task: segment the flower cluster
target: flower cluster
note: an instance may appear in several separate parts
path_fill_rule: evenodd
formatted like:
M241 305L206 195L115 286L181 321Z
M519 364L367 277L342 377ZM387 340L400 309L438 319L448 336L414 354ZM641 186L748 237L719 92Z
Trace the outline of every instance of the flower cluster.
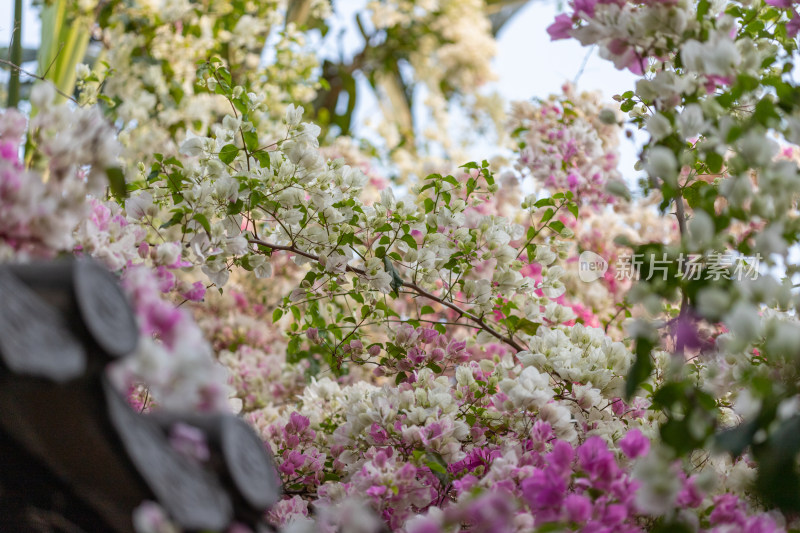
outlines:
M457 366L455 382L436 378L426 369L417 373L415 382L398 387L341 387L326 379L312 384L301 399L300 414L291 412L287 420L262 426L265 437L276 449L279 466L289 492L315 490L319 497L314 505L318 509L339 505L360 494L392 528L408 531L447 531L461 523L480 530L524 531L547 524L572 530L639 531L642 521L681 509L681 520L708 530L756 524L768 531L780 531L773 517L748 511L745 503L731 494L717 495L709 492L708 475L689 475L661 450L651 450L651 441L637 429L623 429L610 441L591 433L579 439L570 423L570 408L553 404L553 392L531 367L513 379L514 370L504 370L502 364L490 370L491 365ZM311 522L309 510L296 496L289 497L269 516L287 531ZM724 500L730 511L714 513L715 505ZM527 392L511 392L522 384L528 384ZM325 457L323 450L329 449L333 457ZM499 384L492 394L492 381Z
M210 346L187 311L175 307L171 302L163 297L160 281L149 268L141 266L131 266L123 272L122 285L134 309L141 335L136 354L115 365L112 370L115 381L120 389L127 390L140 385L146 386L159 406L179 411L195 410L212 411L227 411L229 391L227 384L227 370L215 361Z
M212 137L189 137L180 148L186 159L157 157L151 171L127 200L129 213L151 228L160 227L159 237L181 242L183 259L202 268L212 283L222 288L235 265L266 278L273 272L273 252L293 253L296 265L311 266L305 277L274 315L274 320L291 311L299 323L299 308L308 309L303 329L318 330L320 336L307 339L329 351L327 363L339 371L342 359L377 357L387 349L382 334L368 344L362 324L389 321L403 308L394 309L381 300L383 295L417 294L430 303L415 312L420 316L437 309L470 319L481 331L515 347L513 336L503 337L485 315L492 312L495 320L519 330L519 324L508 316L513 308L545 309L549 319L556 323L572 318L549 299L562 294L561 267L549 266L556 256L542 248L534 254L543 267L536 279L522 275L521 247L534 251L533 241L548 227L557 234L546 238L552 245L571 234L553 216L556 210L569 208L574 217L577 213L571 194L561 194L532 206L527 228L481 208L496 187L487 163L467 165L459 177L432 176L413 191L420 195L396 198L391 188L382 190L379 201L366 205L360 197L368 181L364 173L337 160L324 160L319 150L318 127L301 121L302 109L290 106L284 118L283 140L270 144L253 129L249 118L263 107L260 97L229 84L230 74L225 67L212 63L201 67L202 83L227 97L236 112L224 118ZM332 311L354 326L329 328L325 314ZM314 302L326 297L335 308L327 311ZM362 304L355 310L346 303L349 297ZM296 337L288 350L295 352L301 339ZM175 195L176 182L184 192Z
M662 383L656 383L651 397L667 418L661 423L662 440L675 452L684 456L713 445L740 457L750 445L748 460L758 462L757 488L768 504L790 509L795 503L772 488L799 450L780 452L783 436L792 430L798 389L795 372L785 367L795 351L785 344L798 333L795 318L774 311L797 310L800 300L788 287L796 269L788 251L797 243L796 227L799 170L786 143L797 143L797 103L790 98L796 84L782 74L791 70L797 47L798 18L792 2L571 2L572 13L561 15L549 31L554 38L574 37L586 45L594 44L618 67L643 75L632 90L615 97L634 124L646 129L650 136L640 164L647 174L645 189L656 195L662 215L674 208L680 241L623 242L649 259L651 272L658 260L673 265L664 280L639 282L628 292L627 300L648 310L628 330L635 341L637 357L628 380L628 396L659 371L651 356L659 344L677 356ZM788 265L785 276L761 269L756 278L706 279L696 284L685 279L685 268L674 260L690 253L705 267L722 253L741 258L756 256L766 258L767 268L776 262ZM676 436L684 431L692 437L683 440Z
M306 38L330 15L327 2L172 2L107 3L94 34L112 68L79 66L79 105L99 104L113 119L125 150L118 161L114 135L95 107L56 106L48 84L34 87L32 119L9 110L0 115L0 259L20 261L70 252L94 257L119 274L135 312L142 340L139 353L114 367L113 377L137 408L235 410L251 423L275 457L285 496L262 520L284 532L392 530L409 533L471 531L783 531L797 526L797 471L800 382L797 372L800 298L793 288L793 249L799 242L800 169L793 145L800 141L800 106L792 73L799 17L791 1L573 0L550 28L551 36L598 46L602 56L640 76L634 88L615 97L620 110L566 84L561 95L515 104L504 122L520 141L512 166L484 160L453 168L460 152L440 131L422 134L439 142L447 158L435 158L413 137L412 94L427 92L427 111L444 131L455 95L470 114L481 108L476 87L491 77L492 27L483 2L373 1L358 22L367 44L346 69L329 60L320 68ZM335 134L347 130L359 72L397 115L383 122L384 143L371 149ZM720 253L765 258L765 270L753 278L689 279L679 258L691 256L706 267ZM651 135L639 164L643 195L631 195L620 180L618 138L624 116ZM579 254L593 251L611 266L623 255L642 257L639 282L621 281L612 267L591 283L580 276ZM146 501L132 517L139 532L176 531L158 504ZM193 460L205 460L209 450L190 427L174 427L171 445ZM404 179L434 167L439 172L397 186L374 159L385 151ZM335 73L341 87L316 82ZM86 18L98 6L79 2ZM263 46L274 42L274 52L261 60ZM523 181L528 174L536 181L534 195Z
M103 69L97 64L95 77L105 77L100 98L110 104L109 113L123 126L119 136L130 162L151 161L153 153L176 154L179 140L189 132L206 133L229 108L225 99L208 93L195 85L196 62L221 55L238 67L232 74L239 84L245 84L263 95L266 115L259 125L269 129L289 102L309 102L315 95L317 85L312 74L319 63L306 44L306 35L291 24L285 27L279 1L259 2L246 8L223 1L213 0L196 3L180 0L163 5L147 1L113 4L99 21L98 38L105 50L105 63L114 67ZM275 41L275 57L267 66L261 63L261 54L268 37ZM328 3L316 1L309 4L310 14L325 17L329 8Z
M74 111L63 105L54 105L55 93L51 85L41 84L34 87L32 100L40 112L28 122L25 117L14 110L5 110L0 117L0 258L7 261L13 258L48 258L59 252L71 250L74 243L72 232L86 216L89 209L86 195L102 193L107 182L106 177L107 169L117 166L117 145L113 132L96 109L78 109ZM20 160L20 146L27 131L30 148L24 162Z
M632 362L632 356L621 342L613 342L598 329L575 324L574 326L552 329L541 326L529 343L529 350L516 355L526 365L549 370L554 372L571 382L590 384L599 389L608 397L618 397L622 395L624 379Z
M513 103L509 128L519 135L524 145L516 162L517 169L527 171L540 186L552 192L569 190L584 203L600 206L613 202L614 197L606 192L607 184L621 182L621 175L618 170L620 126L615 111L603 105L597 93L577 92L572 85L566 84L563 88L564 94L538 103L526 102Z

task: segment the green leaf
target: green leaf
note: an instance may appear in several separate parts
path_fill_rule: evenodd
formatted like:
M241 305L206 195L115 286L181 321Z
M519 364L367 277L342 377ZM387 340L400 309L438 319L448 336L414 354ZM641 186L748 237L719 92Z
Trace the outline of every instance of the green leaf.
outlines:
M160 173L161 168L159 163L153 163L152 167L151 165L151 170L146 179L149 182L153 181L157 179Z
M232 82L232 77L230 73L227 68L222 67L217 70L217 74L220 79L221 84L224 82L229 89Z
M283 309L281 308L276 308L273 312L272 319L273 323L277 322L283 315Z
M476 187L476 181L474 178L470 177L467 182L467 196L471 195L474 191Z
M409 245L409 247L415 250L418 248L417 242L416 241L413 236L409 234L405 234L399 239Z
M254 267L250 264L249 257L250 256L244 256L246 257L242 257L239 261L240 265L246 270L249 271L253 271Z
M339 475L333 472L328 471L324 473L323 477L323 481L327 482L328 481L338 481L341 479ZM303 487L303 485L300 486Z
M110 167L105 170L109 181L109 187L113 196L119 201L122 201L127 195L127 190L126 190L124 174L121 168L117 167Z
M721 171L724 161L723 156L715 152L708 152L705 156L705 161L707 166L711 173L717 174Z
M694 529L685 524L681 522L675 521L668 521L670 522L657 523L651 531L651 533L693 533Z
M160 226L159 229L165 229L178 224L182 223L184 216L184 212L181 210L174 210L173 216L167 221Z
M761 98L756 105L753 116L755 120L764 126L768 127L775 121L780 121L780 117L775 110L775 106L769 98Z
M244 204L243 199L239 199L235 202L230 202L226 210L226 215L235 215L240 214L243 208Z
M207 218L204 214L200 213L195 213L192 218L197 221L202 226L206 233L210 234L210 224Z
M174 156L170 157L164 161L164 165L171 165L175 166L179 168L184 168L183 163Z
M448 486L450 482L450 476L447 463L438 452L427 452L425 456L425 464L431 471L440 483L442 487Z
M269 153L265 150L261 150L253 153L253 157L258 161L261 168L265 168L269 167L270 163L270 158Z
M427 305L422 307L419 314L421 315L432 314L435 312L431 306L427 306Z
M757 419L749 422L743 423L733 428L725 430L717 434L714 439L715 448L728 452L735 458L741 456L745 449L751 444L753 437L758 429Z
M534 322L526 318L521 318L517 323L514 328L518 331L522 331L527 334L531 335L535 335L542 324Z
M629 400L643 382L647 380L653 370L653 366L650 354L654 344L649 339L642 337L638 337L636 341L635 351L636 359L629 372L626 382L625 395L625 399Z
M219 153L219 158L222 162L226 164L230 164L236 157L240 149L232 144L228 144L223 146Z
M257 132L251 131L242 133L245 145L250 152L254 151L258 149L258 141L259 141Z
M537 527L535 531L537 533L561 533L565 531L564 526L561 522L551 522L549 523L545 523Z
M660 432L662 441L675 451L680 457L692 451L698 443L690 434L689 423L687 418L679 420L671 418L661 425Z
M293 336L289 342L287 348L287 361L291 363L299 362L301 353L303 353L299 351L300 340L300 336Z
M439 366L432 362L430 362L425 366L430 369L435 373L438 374L442 374L442 370Z
M711 4L709 0L699 0L697 7L697 21L701 21L705 15L709 12Z
M578 219L579 211L579 207L575 204L568 204L567 207L570 213L574 216L576 220Z
M800 432L800 416L796 415L781 423L777 430L773 431L766 443L754 450L759 466L756 481L756 488L765 499L772 505L776 505L784 511L795 512L800 511L800 478L797 471L797 456L800 451L800 441L797 437Z
M555 220L557 221L554 221L549 224L550 228L558 233L562 232L565 226L561 221Z
M653 397L653 403L655 407L670 410L678 403L682 403L685 398L685 384L682 382L673 382L664 385L656 391Z

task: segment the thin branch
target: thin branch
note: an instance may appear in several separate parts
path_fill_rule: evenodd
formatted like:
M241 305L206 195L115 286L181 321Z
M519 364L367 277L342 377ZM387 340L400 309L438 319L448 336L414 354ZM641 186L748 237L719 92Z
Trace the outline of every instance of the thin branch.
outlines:
M57 93L67 99L73 102L78 105L80 105L78 101L73 97L59 89L52 81L48 80L41 76L35 74L23 69L19 66L8 60L0 59L0 63L6 65L22 74L41 81L51 84Z
M47 68L42 75L41 79L45 79L50 70L57 60L59 56L63 50L64 46L64 43L62 42L57 53L54 56Z
M417 295L438 303L449 308L462 316L467 318L476 324L483 330L490 334L502 342L514 348L517 352L524 351L524 348L515 340L510 336L505 336L491 327L480 317L468 311L425 290L415 283L406 282L402 282L402 286L407 288ZM256 239L249 239L250 243L264 246L273 250L277 250L289 252L305 257L313 261L319 262L319 257L315 255L301 250L292 245L279 245ZM347 265L346 271L362 276L366 276L366 272L360 268Z
M604 333L608 334L608 329L611 324L621 313L627 309L628 308L623 305L618 310L608 321L605 325L604 328Z
M589 60L595 49L595 44L589 48L589 49L584 57L581 65L573 80L572 84L576 87L584 72Z
M687 232L685 211L684 207L683 198L681 192L679 191L675 198L676 208L676 214L678 221L680 235L682 240L686 236ZM686 290L682 289L682 295L680 309L678 317L683 318L688 311L688 296ZM676 350L682 355L684 351L684 343L683 339L678 339L676 334Z
M681 237L685 236L687 232L686 223L686 218L682 195L678 194L676 198L676 216L678 220L679 230Z

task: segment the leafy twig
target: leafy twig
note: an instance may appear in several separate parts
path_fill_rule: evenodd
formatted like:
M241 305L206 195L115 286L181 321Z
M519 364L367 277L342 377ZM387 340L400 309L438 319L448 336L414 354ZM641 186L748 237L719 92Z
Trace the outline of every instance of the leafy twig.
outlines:
M403 287L407 288L417 295L423 297L447 307L477 324L480 328L514 349L518 352L525 349L511 336L506 336L494 329L485 322L483 318L463 309L451 302L443 299L425 290L415 283L409 282L401 281ZM293 245L279 245L256 239L249 239L250 243L266 247L275 250L284 251L297 254L319 263L319 257L315 255L299 249ZM366 276L366 272L360 268L347 265L345 270L361 276Z

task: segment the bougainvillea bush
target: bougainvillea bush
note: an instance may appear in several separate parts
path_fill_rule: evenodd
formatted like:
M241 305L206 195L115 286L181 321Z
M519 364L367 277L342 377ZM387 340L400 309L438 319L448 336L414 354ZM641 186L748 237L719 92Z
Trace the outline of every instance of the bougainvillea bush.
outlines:
M407 532L665 531L770 532L800 528L800 337L797 252L800 235L800 92L795 73L800 16L793 1L570 0L547 30L553 39L575 39L638 80L609 100L566 83L561 93L506 104L486 90L503 1L373 1L355 15L364 48L336 62L315 48L331 27L337 1L87 1L44 4L61 10L68 29L44 29L86 35L91 53L39 51L63 76L51 77L45 60L22 113L10 107L0 114L0 261L23 262L72 255L95 257L118 275L137 315L141 337L139 353L112 369L113 380L139 410L233 411L252 424L274 456L285 495L263 520L281 532ZM618 147L625 129L647 132L636 169L621 169ZM175 531L168 517L150 502L132 517L139 533ZM368 136L353 126L353 110L366 89L379 101Z

